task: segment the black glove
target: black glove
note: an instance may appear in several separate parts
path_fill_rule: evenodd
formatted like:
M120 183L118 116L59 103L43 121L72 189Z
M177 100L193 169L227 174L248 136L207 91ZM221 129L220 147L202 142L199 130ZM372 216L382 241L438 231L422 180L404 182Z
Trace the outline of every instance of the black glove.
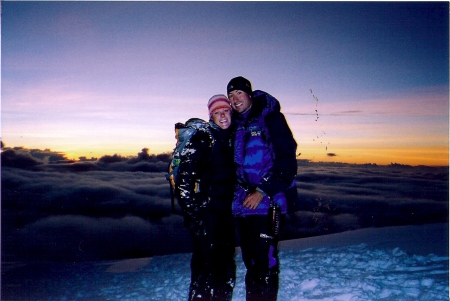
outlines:
M184 226L188 228L190 232L193 236L200 237L206 235L206 230L204 226L204 224L200 216L186 215L185 214L184 222Z
M191 222L189 227L190 231L194 236L198 237L205 236L206 234L206 230L204 226L204 224L202 220L196 220Z

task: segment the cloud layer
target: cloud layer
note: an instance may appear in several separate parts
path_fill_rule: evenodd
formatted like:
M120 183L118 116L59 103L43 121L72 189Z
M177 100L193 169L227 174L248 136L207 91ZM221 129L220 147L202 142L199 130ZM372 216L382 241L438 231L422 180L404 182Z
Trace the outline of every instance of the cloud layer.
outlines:
M140 257L190 251L190 241L178 206L171 212L171 200L165 173L168 162L168 155L150 156L145 148L137 157L104 156L98 160L74 162L67 161L63 155L49 151L17 149L3 149L2 157L2 261L21 260L77 261ZM444 222L448 222L448 167L414 167L394 164L389 166L363 165L332 163L314 163L298 160L297 186L299 195L297 211L286 219L284 239L313 236L368 227Z

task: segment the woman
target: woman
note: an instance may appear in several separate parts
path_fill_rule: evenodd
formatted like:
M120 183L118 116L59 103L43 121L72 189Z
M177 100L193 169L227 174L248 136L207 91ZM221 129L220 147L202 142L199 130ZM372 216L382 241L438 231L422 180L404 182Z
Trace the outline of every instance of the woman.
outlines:
M191 262L191 281L188 300L222 300L231 301L235 280L235 264L234 260L235 246L234 226L231 208L235 183L235 172L233 160L233 152L231 122L232 109L227 97L223 95L214 95L208 102L208 107L210 118L208 125L197 130L185 147L180 161L176 191L179 203L183 210L185 221L185 225L189 228L193 245L193 252Z

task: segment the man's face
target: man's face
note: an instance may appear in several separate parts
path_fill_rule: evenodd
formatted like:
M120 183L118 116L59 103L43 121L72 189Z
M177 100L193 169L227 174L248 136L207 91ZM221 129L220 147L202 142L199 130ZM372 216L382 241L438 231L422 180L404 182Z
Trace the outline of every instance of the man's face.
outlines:
M232 90L228 95L229 100L234 110L241 114L246 112L250 108L252 104L252 100L250 96L245 92L241 90Z
M231 118L232 112L230 108L219 108L212 113L212 116L213 122L223 129L227 129L231 124Z

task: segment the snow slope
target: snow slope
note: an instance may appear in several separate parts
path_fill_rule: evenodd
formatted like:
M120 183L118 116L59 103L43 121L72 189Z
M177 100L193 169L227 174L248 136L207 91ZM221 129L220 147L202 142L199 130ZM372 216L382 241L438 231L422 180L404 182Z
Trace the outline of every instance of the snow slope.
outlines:
M331 300L335 301L372 300L449 300L448 239L448 224L431 224L429 225L362 229L338 234L280 242L280 254L281 266L279 300ZM186 300L190 272L189 268L190 254L185 253L162 256L116 261L77 263L37 263L22 265L15 263L2 263L2 300ZM245 288L243 282L245 271L237 248L237 282L233 297L234 301L245 300Z

